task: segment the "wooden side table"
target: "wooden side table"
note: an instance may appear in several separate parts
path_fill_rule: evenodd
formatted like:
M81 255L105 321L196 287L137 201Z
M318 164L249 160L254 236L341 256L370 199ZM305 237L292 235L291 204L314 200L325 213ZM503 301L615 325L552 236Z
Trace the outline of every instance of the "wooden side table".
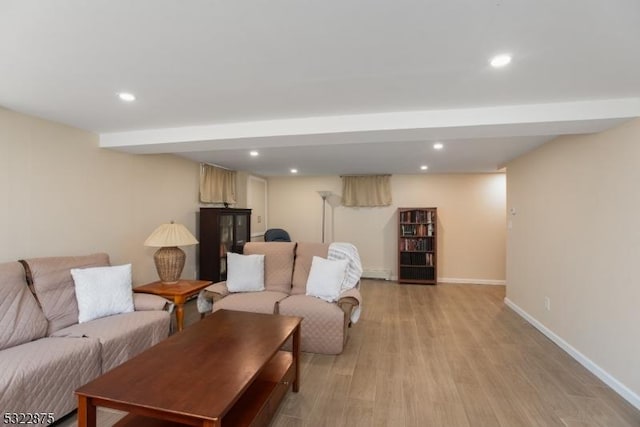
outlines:
M184 304L188 298L195 295L208 286L212 284L212 281L194 280L181 280L175 284L164 284L158 281L133 288L133 292L158 295L172 300L176 307L176 318L178 331L183 331L184 315Z

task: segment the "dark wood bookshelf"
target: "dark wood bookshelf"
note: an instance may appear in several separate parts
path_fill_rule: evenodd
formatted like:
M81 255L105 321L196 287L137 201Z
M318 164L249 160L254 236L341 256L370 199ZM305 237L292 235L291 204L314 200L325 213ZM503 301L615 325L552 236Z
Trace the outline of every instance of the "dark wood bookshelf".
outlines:
M398 208L398 282L403 283L433 285L437 284L437 208Z

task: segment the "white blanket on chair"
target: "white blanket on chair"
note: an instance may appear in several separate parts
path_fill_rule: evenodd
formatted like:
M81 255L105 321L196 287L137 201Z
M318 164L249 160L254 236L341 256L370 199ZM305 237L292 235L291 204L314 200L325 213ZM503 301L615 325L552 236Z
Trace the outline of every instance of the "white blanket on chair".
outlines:
M344 292L357 286L363 273L363 269L357 249L353 244L341 242L334 242L329 245L327 259L332 260L339 260L346 259L348 262L344 281L342 282L341 292ZM356 323L360 317L361 311L361 303L352 311L351 318L352 323Z

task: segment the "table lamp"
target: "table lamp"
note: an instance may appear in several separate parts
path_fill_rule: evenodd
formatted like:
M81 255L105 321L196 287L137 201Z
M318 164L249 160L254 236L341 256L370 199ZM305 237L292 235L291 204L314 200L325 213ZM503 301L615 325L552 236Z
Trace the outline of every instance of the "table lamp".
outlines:
M175 223L172 220L171 223L163 224L154 230L144 243L145 246L161 248L154 253L154 260L159 277L162 283L167 284L173 284L178 283L181 274L184 267L186 257L185 252L177 247L198 244L197 240L184 225Z

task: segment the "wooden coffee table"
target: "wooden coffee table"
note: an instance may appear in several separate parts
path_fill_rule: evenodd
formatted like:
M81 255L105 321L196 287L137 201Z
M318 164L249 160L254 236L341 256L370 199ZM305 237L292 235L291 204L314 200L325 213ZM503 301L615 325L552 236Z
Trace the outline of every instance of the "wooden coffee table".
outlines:
M291 385L295 393L300 388L300 324L302 319L297 317L248 313L220 310L117 367L77 390L79 427L96 427L96 407L101 406L129 412L116 426L162 426L187 425L211 427L216 426L266 426ZM289 337L293 339L292 352L279 350Z

